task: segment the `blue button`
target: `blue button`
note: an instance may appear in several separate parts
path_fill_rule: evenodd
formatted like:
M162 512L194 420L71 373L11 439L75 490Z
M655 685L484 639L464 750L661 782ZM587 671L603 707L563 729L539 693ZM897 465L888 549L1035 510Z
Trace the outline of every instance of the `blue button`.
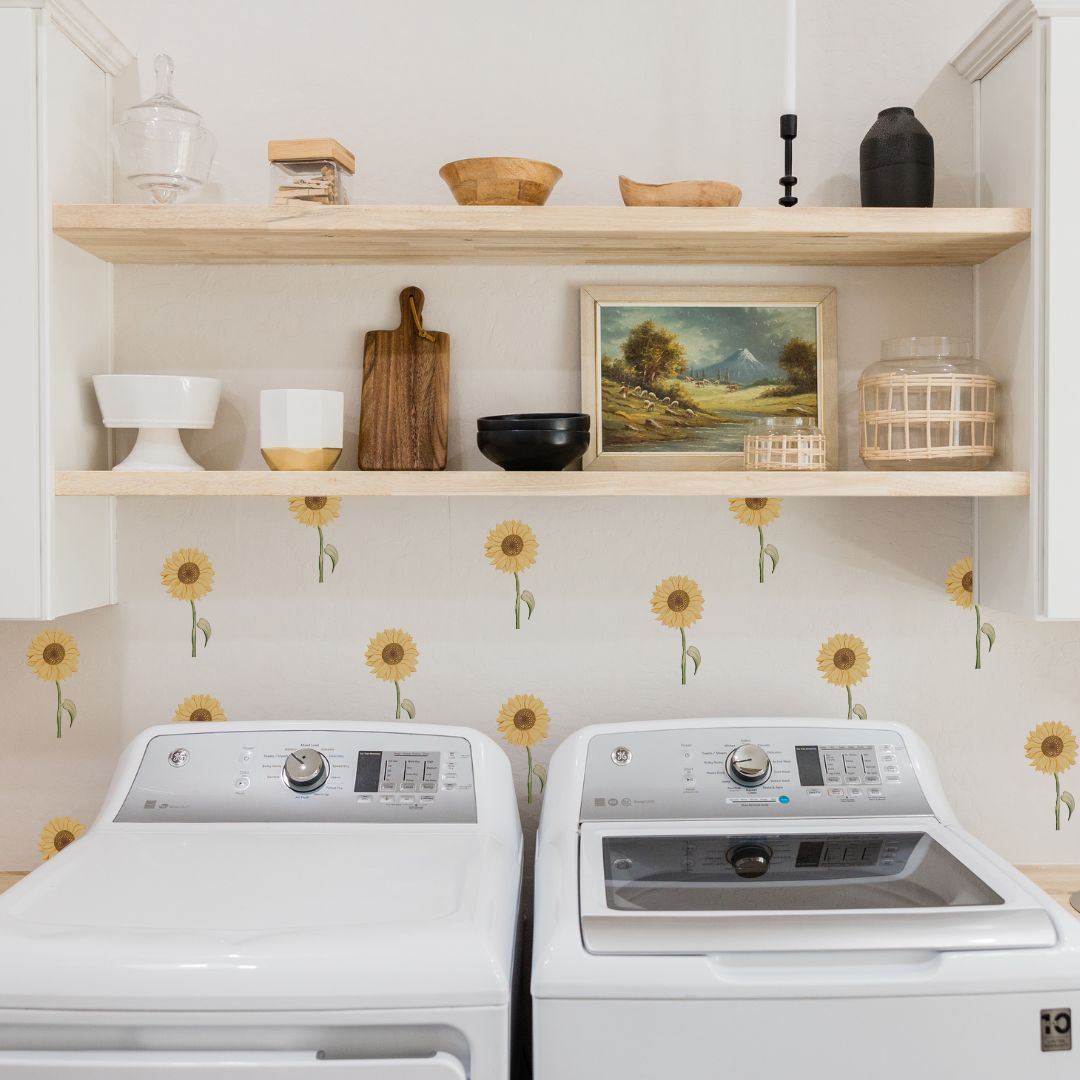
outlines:
M790 803L790 797L787 795L780 795L777 800L781 805L786 805Z

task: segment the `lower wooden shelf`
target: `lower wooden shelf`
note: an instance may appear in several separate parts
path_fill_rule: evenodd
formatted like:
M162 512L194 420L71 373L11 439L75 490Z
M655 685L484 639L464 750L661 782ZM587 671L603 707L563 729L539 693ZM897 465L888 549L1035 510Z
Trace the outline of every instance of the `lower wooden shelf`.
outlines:
M658 496L786 497L790 496L847 497L988 497L1028 495L1030 486L1027 472L885 472L851 471L804 473L639 471L505 472L496 470L428 472L273 472L263 470L186 472L59 471L54 479L56 496L280 496L327 495L367 497L382 496L567 496L571 497Z

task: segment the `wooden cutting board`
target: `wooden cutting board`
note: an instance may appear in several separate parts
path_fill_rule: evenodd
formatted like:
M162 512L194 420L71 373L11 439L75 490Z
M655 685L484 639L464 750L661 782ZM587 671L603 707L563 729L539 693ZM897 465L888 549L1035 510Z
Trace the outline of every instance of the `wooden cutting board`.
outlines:
M359 468L366 470L440 470L446 468L447 454L450 342L448 333L427 331L422 322L424 295L418 287L408 287L400 293L401 324L394 330L369 331L365 338L360 419Z

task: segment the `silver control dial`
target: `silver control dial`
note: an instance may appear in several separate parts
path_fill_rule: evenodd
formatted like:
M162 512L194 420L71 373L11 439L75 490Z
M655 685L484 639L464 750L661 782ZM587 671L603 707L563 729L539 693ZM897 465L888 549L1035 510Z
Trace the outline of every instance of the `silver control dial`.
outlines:
M766 845L752 842L735 846L727 852L727 858L738 877L745 879L755 879L763 876L768 872L773 852Z
M299 792L310 792L318 789L325 783L329 775L329 764L320 752L311 748L301 748L290 753L286 759L283 769L283 780L290 789Z
M771 763L768 753L758 745L746 743L739 746L729 754L726 763L726 770L731 779L742 786L751 787L764 784L771 774Z

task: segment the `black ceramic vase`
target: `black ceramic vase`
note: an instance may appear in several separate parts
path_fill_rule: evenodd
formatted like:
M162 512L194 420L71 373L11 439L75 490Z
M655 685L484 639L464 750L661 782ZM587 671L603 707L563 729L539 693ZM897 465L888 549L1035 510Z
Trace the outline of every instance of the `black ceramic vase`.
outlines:
M864 207L931 207L934 200L934 140L909 107L893 107L882 110L862 141L860 151L861 202Z

